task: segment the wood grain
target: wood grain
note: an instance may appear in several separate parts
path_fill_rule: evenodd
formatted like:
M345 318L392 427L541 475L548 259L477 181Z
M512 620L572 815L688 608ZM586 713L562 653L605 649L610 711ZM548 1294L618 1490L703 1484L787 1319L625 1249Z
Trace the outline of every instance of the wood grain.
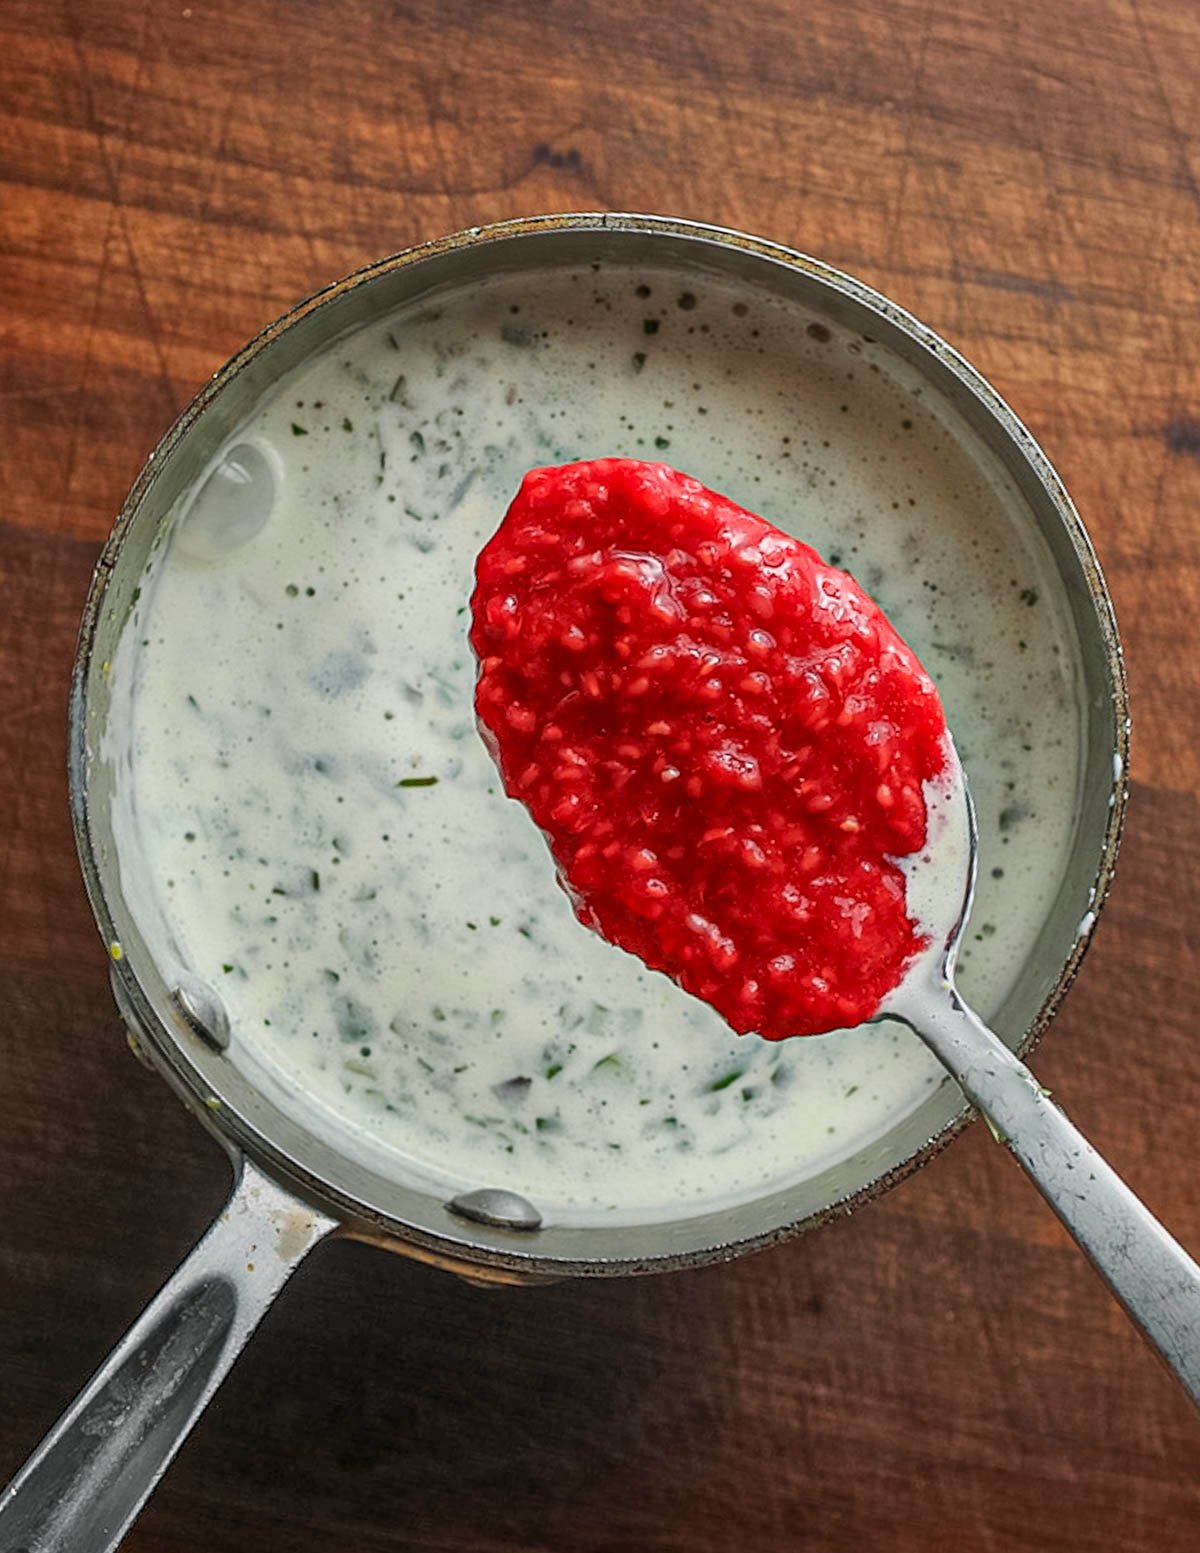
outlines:
M651 209L743 226L813 251L880 287L946 333L1007 395L1056 460L1095 535L1124 626L1135 711L1135 794L1117 892L1038 1070L1106 1153L1185 1240L1200 1246L1200 1066L1195 1030L1200 894L1200 540L1200 267L1200 8L1185 0L895 0L895 4L696 0L272 3L7 0L0 15L0 882L8 976L0 1042L0 1479L6 1478L201 1227L225 1190L224 1162L123 1046L73 857L63 779L66 681L79 609L98 544L145 454L204 377L247 336L305 292L381 253L470 223L551 208ZM358 1246L323 1249L284 1296L126 1544L136 1553L218 1553L241 1548L475 1550L1061 1550L1065 1553L1180 1553L1197 1547L1197 1421L1001 1152L978 1127L916 1179L855 1220L749 1262L668 1279L487 1294Z

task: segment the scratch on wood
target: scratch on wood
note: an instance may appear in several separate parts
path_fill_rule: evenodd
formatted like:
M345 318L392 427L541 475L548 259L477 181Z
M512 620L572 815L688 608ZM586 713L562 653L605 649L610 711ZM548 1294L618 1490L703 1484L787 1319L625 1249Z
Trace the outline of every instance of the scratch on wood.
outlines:
M1076 293L1053 277L1040 278L999 270L976 268L968 272L968 278L981 285L993 289L1036 297L1053 307L1062 303L1076 300Z

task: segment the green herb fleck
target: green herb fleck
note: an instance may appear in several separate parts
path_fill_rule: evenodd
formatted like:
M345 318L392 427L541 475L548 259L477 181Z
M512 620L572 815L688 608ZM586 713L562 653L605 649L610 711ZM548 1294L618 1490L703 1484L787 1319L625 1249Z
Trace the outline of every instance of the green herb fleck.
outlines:
M436 776L401 778L395 785L399 788L426 788L437 784L440 779Z
M743 1076L746 1071L744 1065L732 1069L707 1085L707 1091L713 1093L722 1091L730 1086Z
M340 1038L343 1042L359 1045L370 1042L376 1034L376 1023L369 1010L349 996L338 996L333 1002L334 1017Z
M309 435L307 429L299 424L292 422L291 427L293 435L297 437Z

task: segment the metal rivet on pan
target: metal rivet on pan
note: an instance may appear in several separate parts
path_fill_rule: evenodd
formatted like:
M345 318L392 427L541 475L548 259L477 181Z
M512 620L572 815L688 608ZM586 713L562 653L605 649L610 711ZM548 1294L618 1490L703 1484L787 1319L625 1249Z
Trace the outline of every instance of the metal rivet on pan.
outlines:
M461 1193L446 1203L448 1210L463 1218L486 1225L514 1230L529 1231L538 1229L542 1223L542 1215L530 1202L520 1195L505 1189L483 1188Z
M230 1044L230 1027L227 1013L220 999L214 991L204 983L190 980L175 987L170 995L190 1031L215 1050L223 1052Z

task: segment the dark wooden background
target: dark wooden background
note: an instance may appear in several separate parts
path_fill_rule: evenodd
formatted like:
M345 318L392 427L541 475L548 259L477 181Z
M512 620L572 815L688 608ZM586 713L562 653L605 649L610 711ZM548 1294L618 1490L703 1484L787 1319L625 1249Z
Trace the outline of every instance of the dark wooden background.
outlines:
M1038 1062L1043 1080L1181 1238L1200 1247L1200 1028L1198 1022L1200 583L1200 10L1192 0L547 0L540 2L5 0L0 7L0 815L0 1481L8 1476L215 1210L228 1175L218 1152L125 1050L72 852L63 775L65 692L78 613L98 546L143 457L196 387L243 339L307 291L382 253L474 222L556 208L647 209L746 227L816 253L880 287L951 338L1011 399L1058 463L1096 538L1124 625L1135 710L1135 788L1119 883L1080 981ZM666 1279L489 1294L360 1246L326 1247L289 1287L126 1544L137 1553L225 1553L234 1550L847 1550L1196 1550L1200 1424L1006 1157L978 1126L924 1173L854 1220L740 1265Z

